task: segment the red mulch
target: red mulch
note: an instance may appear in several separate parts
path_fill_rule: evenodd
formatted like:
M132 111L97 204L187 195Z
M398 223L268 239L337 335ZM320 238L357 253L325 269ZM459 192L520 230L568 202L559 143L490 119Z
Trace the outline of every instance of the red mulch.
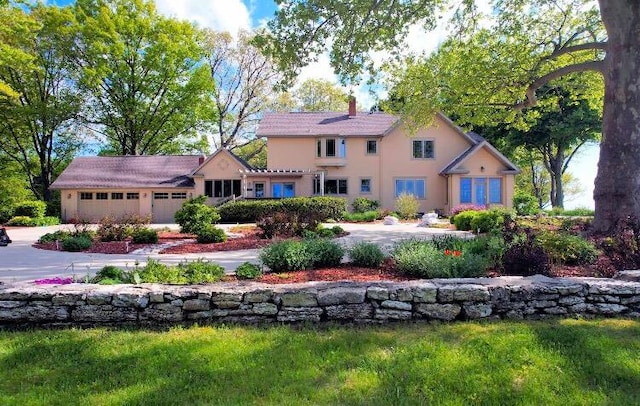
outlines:
M272 240L262 239L257 236L257 234L249 234L236 238L229 238L226 242L216 243L202 244L195 242L190 242L167 248L161 251L160 254L174 254L197 253L202 253L218 251L230 251L262 248L273 242Z
M343 280L356 281L402 281L412 279L402 275L382 269L376 269L357 267L345 264L338 267L313 270L300 271L281 273L269 273L256 280L259 282L274 284L279 284L294 283L314 281L339 281Z
M112 254L124 254L151 245L149 244L137 244L129 243L129 248L127 252L126 241L117 241L113 242L94 242L92 246L88 249L81 252L93 253ZM57 251L55 241L48 243L33 243L34 248ZM159 243L169 242L172 240L159 240Z

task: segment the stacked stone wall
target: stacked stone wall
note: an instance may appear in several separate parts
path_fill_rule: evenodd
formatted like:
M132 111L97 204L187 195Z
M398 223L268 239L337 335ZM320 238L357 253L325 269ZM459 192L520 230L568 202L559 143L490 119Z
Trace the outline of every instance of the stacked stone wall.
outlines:
M401 282L324 282L284 285L271 285L256 283L230 283L184 286L154 284L105 286L86 284L47 286L24 284L0 286L0 325L5 327L29 325L57 326L74 325L159 325L193 323L237 323L246 324L267 323L328 322L383 323L392 321L431 320L448 321L490 319L537 319L562 316L617 316L640 317L640 283L605 279L580 278L558 279L535 276L447 280L428 280Z

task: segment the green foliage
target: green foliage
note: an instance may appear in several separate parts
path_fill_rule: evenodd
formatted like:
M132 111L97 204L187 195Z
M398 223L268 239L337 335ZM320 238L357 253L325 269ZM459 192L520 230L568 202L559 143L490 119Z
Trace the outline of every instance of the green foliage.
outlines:
M276 200L243 200L226 203L218 208L221 217L221 221L232 223L248 223L255 222L260 219L278 212L295 214L299 216L310 216L317 217L319 221L324 221L328 219L339 219L346 210L346 201L344 198L328 197L296 197Z
M64 251L77 252L83 251L91 247L92 241L88 236L83 235L76 236L67 238L62 241L62 247Z
M197 259L199 260L178 264L177 268L188 284L213 283L221 280L225 274L224 267L209 261L201 259Z
M565 216L574 217L572 216L579 217L590 217L594 216L594 210L587 208L577 208L568 210L562 208L556 207L545 212L551 216Z
M536 197L530 194L522 192L516 192L513 198L513 206L516 211L517 215L533 215L537 214L540 210Z
M285 272L290 271L303 270L311 267L312 263L312 258L308 255L307 246L303 241L287 240L274 243L262 249L259 255L260 261L273 272Z
M363 197L356 197L352 203L352 206L354 213L363 213L372 211L376 211L379 207L379 201L370 199Z
M99 224L97 231L98 238L103 242L120 241L124 241L130 234L130 230L128 225L120 222L112 216L107 216L100 219Z
M258 265L247 262L244 262L235 269L235 274L238 279L254 279L258 278L263 275L262 269Z
M357 223L364 222L372 222L380 218L380 212L376 210L376 211L357 212L351 213L345 212L342 216L344 221Z
M376 268L380 266L384 259L384 255L381 249L377 244L362 241L355 244L349 251L349 256L353 265L370 268Z
M176 222L181 226L181 232L193 234L197 234L206 229L220 220L220 216L216 209L205 204L206 196L200 196L195 198L189 199L183 203L182 207L176 212L175 217Z
M26 216L18 216L11 218L7 223L8 226L32 226L33 222L31 218Z
M61 241L67 238L72 236L72 232L61 230L59 230L52 233L47 233L41 236L38 240L39 243L46 243L58 241Z
M263 217L257 222L257 226L262 230L262 237L270 239L276 237L288 237L308 235L312 232L319 235L323 229L319 229L320 223L320 218L312 212L303 212L303 214L298 214L294 212L277 212L272 215Z
M111 284L124 283L122 282L125 278L125 271L120 268L111 265L107 265L102 268L97 272L95 276L91 281L92 283Z
M158 234L155 229L147 228L142 228L134 231L131 235L133 243L140 244L156 244L158 241Z
M14 216L21 216L35 218L40 218L45 216L46 208L46 203L42 201L24 201L17 204L14 209Z
M345 252L344 248L335 242L324 238L319 238L304 241L306 255L310 256L311 268L334 267L340 265L340 264Z
M445 278L476 277L484 274L487 266L487 261L483 256L469 252L453 250L442 250L437 248L431 241L411 240L407 240L400 243L394 248L391 255L395 262L397 269L401 272L411 276L425 278Z
M592 243L579 236L563 233L543 232L536 235L536 240L542 247L548 255L552 262L568 265L584 265L594 263L598 255L598 251Z
M228 239L223 229L216 227L212 225L208 225L198 231L197 236L197 242L201 244L212 243L217 243L224 242Z
M332 233L333 231L334 236L339 236L345 233L345 230L340 226L336 225L332 227L331 228Z
M471 230L478 233L484 233L497 231L501 231L505 220L509 221L513 219L514 215L512 211L501 209L489 209L491 210L477 211L471 219Z
M464 211L457 214L452 218L452 222L455 226L457 230L463 231L467 231L472 230L472 220L476 217L477 211Z
M402 193L396 198L395 205L395 209L401 219L412 219L416 217L418 212L419 206L419 202L417 198L412 194Z
M44 216L46 217L33 218L25 216L17 216L10 219L7 223L7 225L12 226L21 226L32 227L47 226L56 225L60 223L59 219L56 217Z

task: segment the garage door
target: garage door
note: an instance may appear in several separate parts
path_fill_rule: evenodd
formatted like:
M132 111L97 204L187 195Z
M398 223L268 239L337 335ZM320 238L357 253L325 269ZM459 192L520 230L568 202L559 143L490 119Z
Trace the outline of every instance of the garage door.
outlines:
M175 223L174 215L179 210L187 198L187 192L154 192L153 195L152 209L153 215L153 222L162 224L169 223Z
M77 206L79 219L95 222L107 216L113 217L117 219L132 214L139 214L139 193L135 192L80 192L78 195L78 202Z

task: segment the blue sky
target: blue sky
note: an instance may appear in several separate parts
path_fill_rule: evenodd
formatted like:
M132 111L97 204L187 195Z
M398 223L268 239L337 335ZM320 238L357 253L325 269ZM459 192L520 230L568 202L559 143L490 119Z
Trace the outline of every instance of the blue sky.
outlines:
M206 26L217 30L235 33L241 29L249 30L259 27L272 17L276 9L276 3L270 0L156 0L157 9L163 14L196 22L199 26ZM585 146L579 155L575 157L569 168L570 172L578 178L584 190L581 195L566 201L566 208L585 207L593 208L594 204L592 197L594 180L596 175L599 150L597 145ZM440 41L448 34L446 26L440 26L434 31L427 33L419 27L415 27L410 30L407 38L412 52L429 52L435 49ZM315 63L304 69L299 77L300 81L313 77L328 79L338 83L330 68L327 55L321 55ZM353 93L357 98L360 108L367 109L376 103L375 97L370 94L368 86L360 86L344 89ZM66 5L74 2L74 0L48 0L49 4ZM378 97L384 97L385 93L379 93ZM377 56L381 59L385 57L385 54Z

